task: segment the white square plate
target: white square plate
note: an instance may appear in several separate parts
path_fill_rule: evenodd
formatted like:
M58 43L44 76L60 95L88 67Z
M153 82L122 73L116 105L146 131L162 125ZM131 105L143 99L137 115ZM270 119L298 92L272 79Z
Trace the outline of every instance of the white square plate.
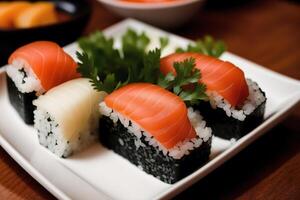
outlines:
M9 102L6 88L5 75L0 71L0 144L25 170L46 188L55 196L60 199L156 199L160 199L171 198L205 176L244 148L268 130L284 119L300 100L300 82L271 71L251 62L227 52L222 55L222 59L230 61L243 69L247 77L257 81L261 88L266 92L267 100L265 120L262 124L245 136L234 143L214 137L212 147L212 152L210 161L192 174L173 185L166 184L143 172L123 158L97 144L78 154L67 159L58 158L38 144L37 134L33 128L23 123L23 122ZM162 54L167 54L179 46L185 46L191 41L168 33L134 20L129 19L108 28L104 31L106 35L111 36L118 39L129 27L138 31L144 31L150 36L153 41L150 46L152 48L158 45L158 37L167 35L170 39L170 45ZM77 48L77 44L71 44L64 49L73 56Z

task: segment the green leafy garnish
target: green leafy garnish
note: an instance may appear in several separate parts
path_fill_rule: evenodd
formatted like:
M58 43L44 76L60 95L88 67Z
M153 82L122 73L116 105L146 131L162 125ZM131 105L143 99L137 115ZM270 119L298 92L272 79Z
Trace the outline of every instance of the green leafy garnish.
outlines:
M216 40L212 37L208 35L207 35L202 39L196 40L196 42L188 45L187 48L178 48L177 47L176 52L180 53L185 52L193 52L200 53L218 58L219 57L220 57L222 53L226 50L226 47L223 41L219 40Z
M161 74L157 83L162 87L171 91L180 97L188 104L197 104L201 100L207 100L208 98L205 92L206 91L206 87L203 83L199 83L199 79L201 78L201 74L199 69L195 68L195 58L190 58L180 62L174 62L174 68L176 72L175 75L171 72L165 76Z
M169 43L169 38L167 37L160 37L159 39L160 43L160 47L162 51L165 47L167 47L167 46Z
M154 49L156 50L149 51L144 57L144 62L143 60L144 67L142 71L141 72L141 76L139 77L139 81L154 83L156 83L159 75L160 73L159 69L160 65L160 61L161 51L160 49Z
M108 92L109 93L121 86L134 82L145 82L156 83L160 73L159 68L160 57L161 53L160 49L156 49L148 52L146 50L150 42L148 36L144 33L139 34L131 29L129 29L123 36L120 50L114 47L115 44L113 39L106 37L99 31L87 37L79 39L78 43L83 53L77 52L77 57L79 60L78 72L84 77L90 78L95 89ZM167 41L163 40L163 45L167 45Z
M191 58L187 59L182 62L176 62L173 64L175 72L164 75L159 71L161 51L168 45L169 40L166 36L159 39L160 47L153 50L146 51L151 39L144 33L138 33L133 30L129 29L122 37L120 48L116 48L114 39L106 37L101 32L97 32L87 37L81 38L78 42L82 52L77 52L77 57L79 61L77 70L84 77L90 78L93 86L96 90L110 93L120 87L133 82L147 82L157 84L179 96L186 104L190 105L199 103L199 101L208 99L206 93L206 86L202 83L198 83L201 78L201 72L195 66L195 59ZM225 50L225 45L220 41L216 41L208 36L201 40L197 40L195 44L191 44L185 49L179 48L176 52L198 52L217 57Z
M150 41L149 37L143 32L144 33L139 34L133 30L132 29L128 29L128 30L122 37L122 50L124 54L124 58L126 58L132 56L143 56L143 54L145 51L147 46L149 45Z
M79 66L78 66L77 70L83 77L87 77L91 79L92 85L96 90L101 91L105 91L109 93L116 89L122 85L122 82L117 82L114 74L106 74L102 80L101 81L98 75L99 68L95 67L93 58L90 58L88 54L84 52L82 53L76 52L77 57L81 62L78 63Z

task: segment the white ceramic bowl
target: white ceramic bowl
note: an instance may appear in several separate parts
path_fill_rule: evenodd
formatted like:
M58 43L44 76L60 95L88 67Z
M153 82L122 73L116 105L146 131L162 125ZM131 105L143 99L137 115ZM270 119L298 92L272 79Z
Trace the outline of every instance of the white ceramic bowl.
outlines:
M113 12L121 16L135 18L154 25L159 27L170 28L178 27L186 22L196 13L203 2L203 0L185 0L163 3L134 3L124 2L117 0L97 0L100 2L106 7Z

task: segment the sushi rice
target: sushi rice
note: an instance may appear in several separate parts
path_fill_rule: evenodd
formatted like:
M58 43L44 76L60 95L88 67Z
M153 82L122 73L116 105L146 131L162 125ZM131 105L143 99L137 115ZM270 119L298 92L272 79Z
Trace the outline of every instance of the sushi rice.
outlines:
M243 104L238 108L232 107L229 102L215 92L209 91L206 93L208 94L210 103L213 109L219 108L223 109L228 117L232 117L239 120L239 121L243 121L245 120L247 115L251 114L258 106L264 102L266 98L259 88L258 84L250 79L246 79L249 90L249 95Z
M36 92L37 94L41 94L45 92L45 91L42 86L40 81L36 76L29 65L24 61L20 59L17 59L12 62L12 65L8 65L6 68L6 71L8 75L13 81L20 92L25 93Z
M52 152L58 156L64 158L68 157L74 153L80 151L98 139L98 116L96 115L90 117L89 121L83 129L79 130L77 134L75 134L72 138L68 139L64 138L64 133L60 126L55 120L49 113L43 110L38 109L34 111L35 120L34 118L35 125L34 126L38 133L39 143L43 146L47 148Z
M133 121L128 119L121 114L108 107L104 101L99 104L101 114L108 117L116 124L119 120L124 127L127 128L128 132L136 136L135 145L137 150L140 146L145 146L141 139L143 135L150 146L151 145L160 151L166 156L169 156L175 159L181 159L184 155L188 155L193 149L200 147L203 142L207 142L212 136L212 132L211 128L207 127L205 122L202 117L198 111L194 111L192 107L188 108L188 117L197 134L196 138L191 139L180 142L171 149L166 148L162 145L149 133L144 130L137 124ZM119 139L120 146L123 142L122 139Z
M68 54L56 43L49 41L36 41L20 47L10 55L8 61L9 65L6 67L9 98L10 102L19 114L26 124L33 124L33 112L35 108L32 103L36 98L52 88L72 79L78 78L80 76L76 70L77 64L73 58Z

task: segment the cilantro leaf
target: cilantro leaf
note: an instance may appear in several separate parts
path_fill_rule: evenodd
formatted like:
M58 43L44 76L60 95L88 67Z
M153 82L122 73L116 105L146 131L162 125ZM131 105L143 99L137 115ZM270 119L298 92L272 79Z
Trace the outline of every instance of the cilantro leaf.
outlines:
M169 43L169 38L167 37L160 37L159 39L160 43L160 47L162 51Z
M180 62L174 62L173 66L176 72L175 75L171 72L164 76L161 74L158 81L158 85L162 87L171 91L180 97L188 104L195 104L199 103L199 101L203 100L207 100L208 98L205 92L206 91L206 87L203 83L199 83L199 79L201 78L201 74L199 70L195 68L195 58L190 58Z
M90 78L90 81L95 89L101 91L111 92L119 87L122 83L115 80L115 75L113 74L107 74L104 79L105 80L101 81L98 75L98 68L95 67L93 58L86 53L84 52L82 53L76 52L77 57L81 62L78 63L78 66L77 71L82 74L83 77L87 77Z
M123 51L126 52L135 51L139 51L144 52L147 46L149 45L150 41L149 37L143 32L140 34L139 34L135 31L134 30L129 28L126 33L122 36L122 43Z
M158 81L158 83L157 84L166 89L171 87L171 85L173 82L175 78L176 77L172 74L174 73L169 72L165 77L163 74L160 74Z
M196 84L194 90L183 90L180 94L179 96L186 102L190 102L191 105L197 104L200 100L208 100L208 98L205 92L203 91L206 91L206 85L202 84Z
M185 52L193 52L200 53L218 58L219 57L221 56L224 51L226 51L226 46L224 42L220 40L216 40L212 37L208 35L206 35L202 40L200 39L196 40L196 42L188 45L187 48L178 48L177 47L176 52L180 53Z
M143 59L143 63L144 67L141 73L140 81L154 83L156 83L158 78L157 78L160 72L159 68L160 66L160 64L161 50L156 48L155 50L150 51L146 54L145 55Z
M145 33L138 33L130 29L121 37L121 48L117 49L113 39L105 36L102 32L97 32L87 37L81 38L78 42L83 53L77 52L77 57L79 61L77 70L84 77L90 78L93 86L96 90L103 91L110 93L120 87L129 83L138 82L147 82L157 84L166 89L171 91L183 99L188 104L197 104L201 100L208 99L205 93L206 89L205 85L199 82L201 75L200 71L195 68L195 58L186 59L182 62L174 62L175 73L169 73L165 76L159 71L160 63L161 49L167 46L168 42L168 38L160 38L160 44L161 48L147 51L150 40ZM207 38L203 41L197 41L195 45L190 45L186 50L193 51L199 51L216 55L223 51L221 43L217 43L211 38Z
M94 68L94 63L92 58L91 60L86 52L80 53L81 52L76 52L76 54L77 58L81 61L78 64L77 72L79 72L82 76L87 77L91 76L92 77L94 73L93 73L95 69Z
M77 70L84 77L90 78L94 88L97 90L103 90L109 93L123 85L134 82L145 82L156 83L158 78L159 72L160 55L161 53L160 49L156 49L148 52L146 50L150 42L150 40L145 33L138 33L131 29L128 29L126 33L122 37L121 49L115 48L115 43L113 39L107 37L102 33L98 31L87 37L79 38L78 43L82 51L82 53L77 52L77 57L79 61Z

